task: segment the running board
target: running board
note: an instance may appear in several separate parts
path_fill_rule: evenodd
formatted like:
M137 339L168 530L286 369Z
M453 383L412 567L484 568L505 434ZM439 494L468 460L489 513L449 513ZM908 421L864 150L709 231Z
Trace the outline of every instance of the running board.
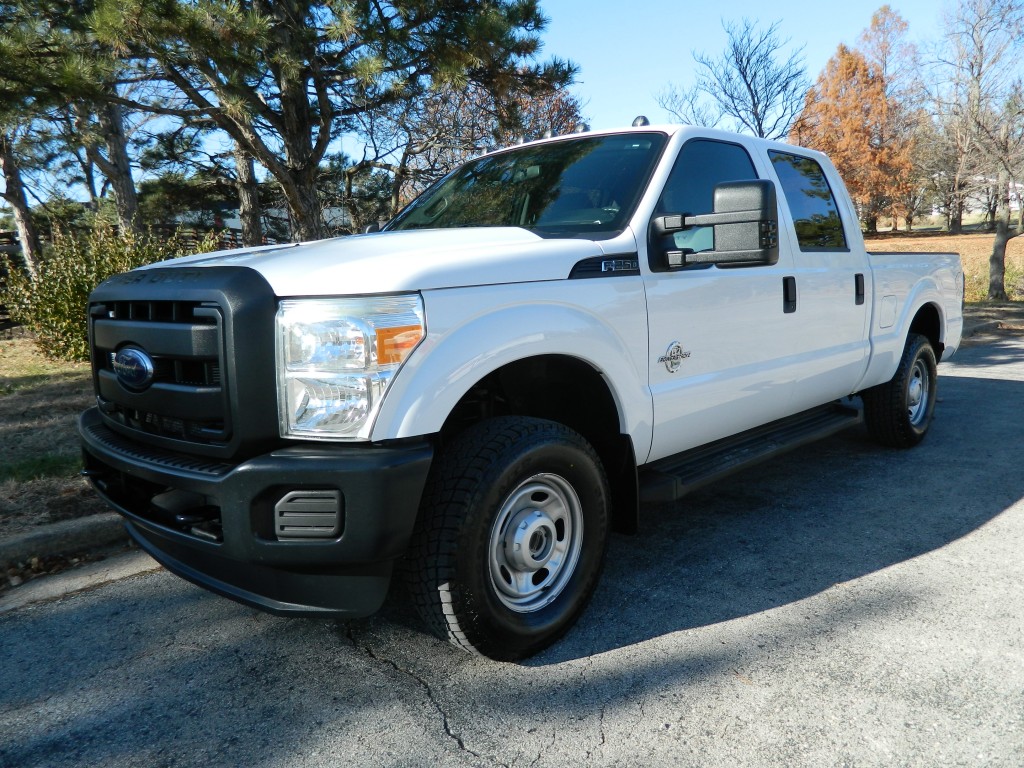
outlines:
M744 468L839 432L862 422L862 412L854 407L836 403L807 411L695 449L648 464L640 469L640 498L642 503L654 503L674 501L703 486Z

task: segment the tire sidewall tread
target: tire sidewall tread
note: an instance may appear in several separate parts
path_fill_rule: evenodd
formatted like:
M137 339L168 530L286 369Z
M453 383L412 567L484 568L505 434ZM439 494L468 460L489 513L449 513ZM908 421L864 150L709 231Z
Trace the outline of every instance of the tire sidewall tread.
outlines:
M578 433L559 423L527 417L501 417L481 422L460 435L442 452L428 480L412 542L404 566L405 580L417 609L433 633L470 652L504 660L521 659L551 644L568 630L585 607L600 575L608 529L609 484L595 451ZM531 613L516 613L501 603L488 579L487 563L490 535L496 513L510 493L527 478L542 471L561 475L574 487L583 508L582 550L572 576L553 602Z
M865 411L865 421L870 435L877 442L888 447L907 448L915 446L923 440L930 426L937 397L937 361L935 353L928 338L919 334L909 334L896 372L890 381L862 392ZM912 424L907 413L907 403L909 380L918 360L923 360L929 377L929 387L927 409L923 423L919 426Z

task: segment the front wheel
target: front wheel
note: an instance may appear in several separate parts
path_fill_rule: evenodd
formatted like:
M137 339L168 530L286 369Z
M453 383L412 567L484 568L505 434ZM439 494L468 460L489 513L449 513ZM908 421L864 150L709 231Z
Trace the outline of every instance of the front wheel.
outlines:
M608 482L595 451L579 434L559 423L524 417L504 417L480 423L456 438L441 454L429 480L405 568L407 583L421 617L437 635L466 650L500 660L518 660L544 649L566 632L585 608L600 573L607 536L609 509Z
M937 374L936 355L927 337L917 334L912 334L908 337L899 366L894 376L889 382L872 388L862 393L865 410L865 420L870 434L877 442L891 447L904 448L915 446L923 440L931 422L936 400Z

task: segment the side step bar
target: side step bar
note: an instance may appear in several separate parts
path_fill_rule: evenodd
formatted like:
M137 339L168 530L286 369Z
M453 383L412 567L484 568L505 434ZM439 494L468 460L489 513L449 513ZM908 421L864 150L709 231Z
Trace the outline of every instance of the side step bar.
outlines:
M673 456L662 459L640 468L640 497L642 504L674 501L703 486L749 466L839 432L863 422L862 412L854 407L835 403L807 411L719 441Z

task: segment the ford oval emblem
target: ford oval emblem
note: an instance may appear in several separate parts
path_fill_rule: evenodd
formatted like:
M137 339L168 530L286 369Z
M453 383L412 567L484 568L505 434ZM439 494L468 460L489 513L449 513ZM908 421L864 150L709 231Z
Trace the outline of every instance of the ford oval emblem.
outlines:
M117 379L121 385L130 390L140 391L146 388L153 382L155 370L152 358L143 350L137 347L124 347L115 354L112 366Z

